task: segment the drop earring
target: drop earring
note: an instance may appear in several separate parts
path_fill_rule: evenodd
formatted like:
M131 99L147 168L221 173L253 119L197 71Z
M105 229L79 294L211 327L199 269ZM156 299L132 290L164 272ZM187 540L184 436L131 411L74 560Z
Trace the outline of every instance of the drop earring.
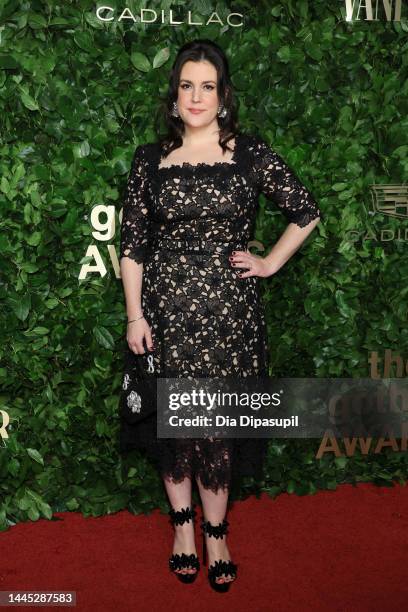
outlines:
M222 105L220 105L218 109L218 116L223 119L224 118L226 117L227 113L227 109Z
M177 103L175 102L173 102L173 109L171 115L175 117L180 117L178 110Z

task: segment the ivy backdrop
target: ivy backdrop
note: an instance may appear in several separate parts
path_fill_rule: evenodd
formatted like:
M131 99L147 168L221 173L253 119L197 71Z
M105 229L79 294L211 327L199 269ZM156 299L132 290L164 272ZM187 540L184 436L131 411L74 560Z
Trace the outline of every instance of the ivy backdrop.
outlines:
M262 281L272 353L271 372L275 376L368 377L368 352L392 347L408 359L408 273L406 241L350 240L348 231L377 233L383 228L407 228L406 220L369 214L369 184L406 184L408 174L407 147L407 22L345 22L344 2L294 0L216 3L221 18L234 11L245 14L244 27L144 25L128 21L101 23L95 16L96 3L87 0L60 2L6 0L0 4L1 200L1 328L0 407L10 414L9 438L0 446L0 530L27 519L51 518L53 511L76 510L96 516L126 508L135 513L168 507L161 481L149 462L134 451L124 460L118 455L118 396L120 391L122 359L120 350L126 330L124 300L117 259L119 232L118 215L135 146L156 139L153 108L167 88L168 73L177 48L190 38L207 37L217 41L227 51L239 103L240 128L262 136L288 162L317 199L326 217L279 274ZM345 482L368 481L384 484L407 480L407 453L384 452L376 455L315 459L320 440L293 440L271 439L264 482L248 482L235 497L265 491L274 497L283 491L302 495ZM136 15L141 6L166 10L171 7L183 17L193 8L194 18L206 21L216 6L210 2L109 2L120 12L127 5ZM286 222L279 211L262 197L255 238L269 248L283 231ZM112 234L98 241L91 214L96 205L113 207ZM106 269L79 277L82 264L96 260L85 256L89 246L94 244Z

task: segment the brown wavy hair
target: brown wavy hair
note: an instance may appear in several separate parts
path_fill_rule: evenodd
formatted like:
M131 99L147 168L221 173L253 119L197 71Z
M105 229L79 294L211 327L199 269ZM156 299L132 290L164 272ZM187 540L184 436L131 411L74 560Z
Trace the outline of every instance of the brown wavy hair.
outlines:
M156 121L156 130L158 134L157 121L163 119L168 133L164 136L159 135L158 139L165 156L182 145L182 136L184 132L184 124L182 118L172 116L173 103L177 101L181 70L185 62L190 61L196 62L206 60L213 64L217 72L217 91L220 103L226 108L227 112L225 118L217 117L220 130L219 144L224 152L231 149L226 144L239 132L238 119L238 107L230 77L228 61L224 52L216 43L208 39L195 39L183 45L179 50L171 69L167 94L164 98L161 98L161 103Z

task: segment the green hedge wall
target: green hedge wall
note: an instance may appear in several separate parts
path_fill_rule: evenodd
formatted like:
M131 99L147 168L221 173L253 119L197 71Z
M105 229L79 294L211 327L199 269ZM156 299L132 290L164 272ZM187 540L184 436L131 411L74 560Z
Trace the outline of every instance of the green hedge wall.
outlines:
M316 0L216 3L221 18L234 11L246 15L241 28L212 24L205 27L97 21L94 1L58 2L7 0L0 5L1 202L1 408L10 414L9 438L0 447L0 530L20 521L52 516L52 511L77 510L87 515L99 515L127 508L136 513L169 506L161 482L150 463L134 452L125 461L118 455L118 395L120 390L122 359L120 351L126 328L123 290L117 261L121 200L135 145L156 140L153 107L167 88L168 72L178 47L188 39L206 37L217 41L227 51L240 108L241 129L261 135L288 161L317 198L326 218L277 276L262 280L272 355L271 371L274 376L368 377L368 352L392 347L408 359L407 243L403 241L350 240L348 231L377 233L383 228L407 228L407 221L369 213L369 184L404 184L407 180L407 22L345 21L345 3ZM271 440L264 483L247 482L236 497L265 491L274 496L283 491L305 494L343 482L370 481L379 483L406 482L407 456L404 452L352 457L315 457L320 440ZM281 213L262 197L255 238L269 248L286 226ZM164 1L148 3L149 8L176 10L175 19L193 9L195 19L207 20L215 7L205 0L174 5ZM112 218L100 214L101 236L95 235L94 216L98 205L110 207ZM138 9L145 4L109 1L111 7ZM82 266L88 262L101 267L80 277Z

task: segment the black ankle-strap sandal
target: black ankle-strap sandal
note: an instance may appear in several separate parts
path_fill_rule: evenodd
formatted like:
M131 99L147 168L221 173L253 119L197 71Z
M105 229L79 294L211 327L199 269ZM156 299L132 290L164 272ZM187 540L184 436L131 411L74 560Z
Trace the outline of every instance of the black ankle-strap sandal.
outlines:
M221 559L208 567L208 577L211 587L218 592L227 592L229 589L232 581L221 583L217 582L217 578L223 576L230 576L236 579L238 566L231 561L224 561ZM216 539L222 538L227 532L228 522L225 518L222 523L214 525L207 521L203 520L201 523L203 538L203 564L206 565L207 561L207 555L205 539L205 534Z
M182 583L192 583L196 578L200 568L200 564L197 555L193 554L177 553L171 556L169 560L169 568L177 577ZM196 515L196 511L194 509L187 506L186 509L182 508L178 511L171 509L168 513L170 516L170 521L172 525L182 525L186 522L193 521ZM187 568L196 569L196 572L191 574L188 573L184 574L175 570L185 569L189 569Z

